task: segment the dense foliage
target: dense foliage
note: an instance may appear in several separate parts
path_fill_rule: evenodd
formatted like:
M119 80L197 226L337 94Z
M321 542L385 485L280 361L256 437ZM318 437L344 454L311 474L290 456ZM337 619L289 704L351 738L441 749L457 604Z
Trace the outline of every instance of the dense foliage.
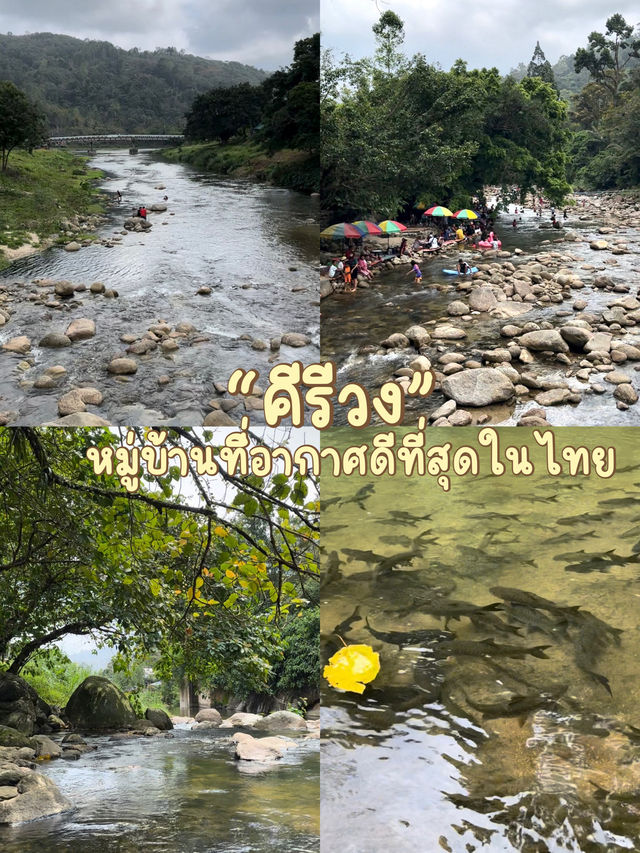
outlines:
M575 60L576 70L588 70L591 80L573 100L571 114L574 125L571 153L571 178L579 187L606 189L637 186L640 182L640 149L638 145L638 135L640 131L640 72L637 61L640 57L640 38L634 36L634 29L618 13L607 19L605 33L592 32L587 47L577 50Z
M461 59L446 73L418 55L409 60L399 53L403 24L394 13L385 13L374 29L378 45L374 58L353 62L347 57L338 67L327 54L323 67L322 100L322 203L331 219L392 218L419 205L445 204L451 207L469 207L472 197L481 192L486 184L517 185L522 194L534 187L544 191L550 199L559 203L570 188L565 178L566 108L552 85L533 75L517 83L512 77L502 79L497 69L469 70Z
M45 139L45 130L44 117L36 105L31 102L24 93L17 88L12 82L0 81L0 168L2 172L6 171L10 153L14 148L19 147L31 150Z
M127 494L115 476L96 476L84 453L88 446L117 446L121 442L116 432L97 430L14 429L0 430L0 666L18 674L36 656L67 634L90 635L96 643L110 645L118 652L117 667L125 667L130 661L153 654L156 670L168 682L178 671L207 686L222 686L240 693L271 688L274 665L282 660L285 648L281 635L286 620L315 601L318 571L315 550L318 503L308 491L312 484L298 474L291 476L202 478L191 476L186 486L174 467L164 476L147 476L138 493ZM168 445L190 447L215 438L214 433L179 429L169 431Z
M107 42L80 39L49 33L37 33L22 36L0 35L0 80L11 81L44 108L50 135L70 135L88 133L182 132L185 114L196 95L217 87L227 87L243 83L259 85L266 75L262 71L239 63L205 59L185 54L172 47L152 51L122 50Z
M196 98L188 114L185 134L188 140L202 142L218 140L224 142L235 136L241 136L258 131L256 138L264 143L269 151L285 148L301 149L311 151L317 150L319 134L319 34L295 43L293 62L289 67L275 72L259 86L242 85L210 91Z

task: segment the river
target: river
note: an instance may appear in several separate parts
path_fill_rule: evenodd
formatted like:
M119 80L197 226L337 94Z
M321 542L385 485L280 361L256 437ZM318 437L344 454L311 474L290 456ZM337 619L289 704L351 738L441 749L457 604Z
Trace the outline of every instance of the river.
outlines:
M16 262L0 275L0 288L6 288L13 317L0 331L0 343L25 334L33 346L27 357L0 351L0 410L12 413L10 424L38 424L58 418L57 399L69 389L83 385L94 386L105 396L102 405L87 409L114 424L168 423L200 426L210 408L214 382L224 383L235 368L256 368L263 377L258 384L263 388L272 362L317 361L319 352L317 250L318 243L317 200L285 189L200 173L188 166L157 161L149 151L133 155L121 150L98 151L90 164L106 172L102 187L114 195L120 189L124 201L109 208L107 223L98 231L101 238L120 237L111 249L98 243L71 254L58 247ZM139 366L135 376L114 377L105 370L112 358L126 354L121 334L142 335L161 319L172 326L185 321L197 329L170 354L159 349L135 358ZM29 301L29 293L43 294L35 279L67 280L88 285L97 280L120 294L115 300L87 292L77 294L71 307L65 300L59 308L47 308L42 301ZM37 344L46 332L64 332L71 319L84 316L96 322L96 336L62 349L44 349ZM153 228L146 234L123 232L124 219L141 204L161 203L167 194L167 213L149 213ZM63 381L50 391L34 388L33 381L53 364L67 369ZM282 346L280 353L269 351L270 340L288 332L303 333L311 342L302 348ZM211 295L196 295L201 285L211 288ZM262 411L251 411L252 422L261 421ZM256 339L267 345L263 351L251 347Z
M339 647L334 631L348 643L368 643L380 654L381 672L362 697L325 687L322 699L322 846L347 852L502 851L597 853L640 849L640 630L638 625L640 526L636 495L640 477L640 457L634 428L555 430L560 445L616 446L618 471L612 478L548 476L539 447L530 454L537 470L530 476L488 476L484 449L479 477L452 478L450 493L443 492L430 477L323 479L323 539L325 566L339 555L341 576L325 586L321 605L325 658ZM503 608L481 614L477 625L464 615L446 622L433 609L452 599L480 607L498 602L496 585L530 591L553 602L551 609ZM517 659L438 651L445 629L458 641L485 641L546 650ZM491 715L486 708L520 694L529 697L546 694L560 697L518 714ZM420 536L415 558L401 559L390 573L376 572L371 551L384 557L413 550ZM446 435L455 448L464 443L478 447L474 427ZM401 648L385 632L425 632ZM331 442L342 449L354 440L348 431L334 431ZM510 439L501 430L501 443L520 444L530 432L517 430ZM587 622L591 625L585 661L579 633ZM374 486L371 494L352 500L366 482Z
M358 352L361 348L378 344L394 332L402 332L410 326L438 320L448 323L454 318L447 316L447 307L451 302L462 298L450 276L444 275L441 269L455 265L458 253L453 251L442 257L426 257L420 260L423 282L416 287L407 265L383 272L373 280L369 288L357 290L355 294L341 293L322 300L322 358L335 361L338 366L338 388L351 381L376 390L409 362L406 351L390 349L384 354ZM518 216L517 230L512 228L514 205L510 212L498 216L496 230L502 239L504 251L523 250L522 260L527 260L541 252L558 251L576 258L569 264L579 272L587 285L591 276L603 271L628 284L634 284L640 243L637 230L620 223L616 237L628 242L630 253L612 259L590 249L586 242L564 242L554 230L540 228L540 221L529 209ZM564 405L547 408L548 422L554 425L629 425L639 422L636 410L619 411L611 395L585 394L579 406ZM482 313L473 317L473 323L467 326L466 351L478 352L506 345L499 329L507 322ZM555 327L565 320L557 311L573 313L570 302L560 305L533 305L531 311L523 316L522 322L547 320ZM527 400L508 405L488 407L482 411L490 415L491 423L513 425L531 402ZM602 311L616 294L588 287L573 292L574 298L587 301L586 311ZM583 238L595 239L600 222L581 218L579 208L570 208L566 226ZM432 412L444 402L444 396L437 390L427 404L407 397L405 423L414 423L420 414ZM552 359L536 364L537 377L545 381L563 380L567 369ZM464 252L461 256L475 263L483 259L478 253ZM579 380L572 378L568 382L574 390L585 390ZM638 343L640 336L631 331L625 342ZM345 424L346 413L337 411L335 422ZM456 342L449 341L447 351L456 350ZM581 273L584 264L592 265L593 269ZM517 265L520 261L513 255L510 260ZM634 378L636 389L640 383Z
M235 762L227 735L205 735L177 726L173 738L151 737L109 741L107 737L87 738L98 749L73 762L60 759L43 765L40 770L50 776L75 806L75 811L12 827L0 827L0 849L5 853L84 853L88 848L94 853L153 851L160 853L312 853L318 852L319 786L318 741L306 740L274 765L257 767L253 762Z

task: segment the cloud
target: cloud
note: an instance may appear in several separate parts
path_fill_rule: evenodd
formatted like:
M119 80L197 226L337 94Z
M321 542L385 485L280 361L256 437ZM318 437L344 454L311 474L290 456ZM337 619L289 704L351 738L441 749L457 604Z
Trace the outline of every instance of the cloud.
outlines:
M298 0L294 3L284 3L280 0L213 0L116 0L79 3L75 0L0 0L0 32L12 32L17 35L45 31L68 34L75 37L109 41L126 49L134 47L149 50L170 45L196 55L241 62L272 70L290 63L294 41L310 35L318 29L318 0Z
M631 25L637 25L640 19L636 2L620 0L613 9L604 8L600 0L539 0L529 3L518 0L494 0L490 3L452 5L450 0L392 0L388 3L383 0L321 0L322 10L321 18L323 47L334 48L338 54L346 52L355 58L373 54L375 43L371 28L383 10L391 9L404 20L406 35L404 49L407 54L423 53L429 61L448 69L458 57L466 59L470 67L498 67L504 74L520 62L529 63L537 40L553 65L561 55L573 54L577 47L586 45L588 34L594 30L604 31L606 18L619 11ZM344 23L358 21L356 27Z

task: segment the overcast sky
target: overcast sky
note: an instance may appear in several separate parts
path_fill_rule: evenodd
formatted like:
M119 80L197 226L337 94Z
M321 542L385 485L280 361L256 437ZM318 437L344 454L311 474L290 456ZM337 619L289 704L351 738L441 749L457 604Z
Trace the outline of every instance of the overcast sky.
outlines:
M26 32L44 32L62 33L76 37L108 41L126 49L135 47L150 50L160 47L172 46L203 57L237 61L271 71L291 63L293 42L319 31L319 0L195 0L60 0L0 0L0 32L20 35Z
M486 2L473 0L321 0L321 22L323 47L333 48L338 56L346 51L354 58L370 55L374 52L375 41L371 28L382 12L391 9L403 19L406 36L404 50L408 54L423 53L429 61L449 69L458 57L465 59L470 67L496 67L505 74L520 62L529 64L537 39L552 65L563 55L573 54L578 46L586 46L588 35L595 30L604 32L607 18L619 11L632 26L640 24L640 6L636 0L619 0L613 6L598 0L493 0Z

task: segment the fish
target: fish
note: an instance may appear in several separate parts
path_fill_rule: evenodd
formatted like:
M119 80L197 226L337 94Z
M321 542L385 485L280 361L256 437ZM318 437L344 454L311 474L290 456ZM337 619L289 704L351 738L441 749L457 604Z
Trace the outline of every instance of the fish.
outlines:
M640 505L640 501L634 496L627 496L620 498L612 498L603 500L598 502L598 506L624 507Z
M413 559L419 555L419 551L414 549L386 556L378 554L370 550L366 551L358 549L344 548L341 551L348 556L349 561L358 560L370 564L374 564L377 568L379 573L383 574L391 572L394 567L411 563Z
M468 617L475 627L483 631L494 629L493 630L499 633L508 634L513 634L517 636L521 636L519 627L511 625L505 622L497 615L493 612L487 611L470 613Z
M380 555L370 550L365 550L349 548L342 548L342 553L346 554L349 562L356 560L367 563L375 563L386 558L382 555Z
M482 606L475 605L468 602L450 599L438 599L433 597L429 599L414 599L413 604L410 608L404 610L397 615L403 616L416 610L428 613L430 615L445 619L444 625L446 630L450 620L457 620L464 616L468 617L474 613L497 610L502 608L501 604L496 602L488 605Z
M349 498L343 499L340 502L340 506L345 506L349 504L354 503L358 505L360 509L365 510L364 501L371 496L375 488L374 484L367 484L357 491L355 495Z
M338 552L334 550L329 555L325 562L321 580L321 587L323 588L342 579L343 576L340 567L342 563L339 557Z
M324 512L329 507L340 502L343 499L340 497L334 497L336 498L326 499L321 498L321 510Z
M568 623L566 618L559 621L555 621L537 609L528 605L524 604L511 603L507 611L509 617L527 628L531 631L539 631L553 638L559 634L566 635Z
M574 659L576 666L605 688L612 697L613 695L609 680L602 674L594 671L593 666L606 647L607 643L595 624L586 622L574 638Z
M517 514L510 514L495 512L487 512L485 513L475 514L467 516L468 518L476 520L492 520L496 519L507 520L513 520L518 521L521 515Z
M337 525L327 526L321 525L321 531L323 535L339 531L339 530L344 529L349 526L345 524L335 524Z
M593 552L589 553L582 549L580 551L566 552L557 555L553 557L553 560L559 562L565 562L573 560L578 560L584 558L601 557L605 557L608 555L614 555L615 551L615 548L605 552Z
M429 647L448 639L452 639L454 635L452 633L435 629L410 629L403 631L390 631L386 632L375 629L370 623L367 616L365 621L370 633L376 638L392 645L405 646L425 646Z
M636 525L620 535L620 538L634 538L640 536L640 525Z
M567 690L567 685L558 685L541 692L537 692L529 694L515 694L504 700L492 703L482 703L471 700L464 690L462 691L469 706L482 712L483 718L488 719L504 717L522 716L533 710L555 703Z
M570 525L586 523L598 522L606 519L610 517L614 514L614 510L607 510L609 511L585 513L573 516L569 516L557 519L555 523L559 525Z
M580 610L579 606L566 606L558 605L554 602L540 596L534 593L516 588L497 586L493 586L489 591L494 595L512 604L518 604L534 608L563 613Z
M575 542L576 537L574 533L570 531L566 532L545 540L545 545L558 544L562 544L566 542ZM586 531L580 534L580 539L583 540L587 538L597 536L597 532L595 531Z
M441 643L438 647L438 652L453 656L493 657L497 656L524 659L528 654L538 658L549 658L544 652L552 646L542 645L531 647L527 647L505 644L496 644L494 640L490 638L479 641L454 640Z
M567 613L567 617L579 626L587 624L591 626L602 635L609 637L610 641L619 646L621 643L621 637L624 632L623 629L616 628L587 610L580 610Z

